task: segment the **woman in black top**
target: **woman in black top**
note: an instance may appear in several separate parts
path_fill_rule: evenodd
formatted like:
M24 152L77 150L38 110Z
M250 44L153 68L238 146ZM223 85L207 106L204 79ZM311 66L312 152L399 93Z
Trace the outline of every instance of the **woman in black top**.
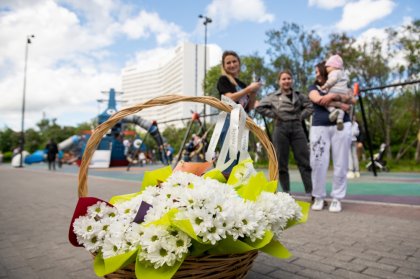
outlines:
M256 93L260 89L262 84L259 82L253 82L248 86L239 79L240 70L241 64L240 59L237 53L233 51L225 51L222 56L221 70L222 74L219 78L217 84L217 88L220 95L224 95L232 100L237 103L243 106L246 112L248 112L254 108Z
M220 97L223 95L229 98L238 104L241 104L245 111L248 113L254 108L256 94L262 85L261 82L253 82L249 85L247 85L239 79L240 70L241 64L240 59L237 53L233 51L225 51L222 56L221 69L222 76L221 74L217 83L217 87ZM229 127L230 119L229 114L225 121L220 138L220 146L223 146L224 141ZM230 167L223 171L225 176L229 175L233 166L237 164L237 159Z

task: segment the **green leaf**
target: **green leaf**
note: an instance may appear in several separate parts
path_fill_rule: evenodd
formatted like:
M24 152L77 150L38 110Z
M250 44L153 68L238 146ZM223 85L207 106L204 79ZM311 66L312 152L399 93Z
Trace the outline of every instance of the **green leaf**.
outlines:
M141 192L135 192L137 193L133 193L124 195L120 195L112 197L109 202L110 204L115 205L115 204L123 202L128 201L141 194Z
M261 251L272 256L282 259L285 259L291 257L292 255L279 241L274 238L270 241L270 243L263 247L259 249Z
M136 261L135 268L135 273L137 278L146 279L168 279L172 278L175 273L176 273L183 262L187 255L186 253L183 258L172 266L168 267L170 266L165 265L157 269L154 268L151 264L147 264L147 265L141 262L137 259Z
M188 235L188 236L197 241L203 243L201 239L199 239L195 232L191 223L190 220L186 219L182 220L178 220L172 219L171 221L172 225L176 227Z
M170 210L159 219L145 224L145 226L156 225L170 226L175 215L178 211L178 209L177 208L173 208Z
M159 182L163 182L167 180L167 179L172 173L172 168L169 166L151 171L145 171L143 181L141 187L141 191L142 191L148 186L154 186L159 184Z
M293 226L298 224L305 223L307 220L309 215L310 203L301 201L296 201L302 209L302 213L303 215L301 219L297 220L296 219L290 220L288 221L286 226L285 229L287 229Z
M259 172L251 177L249 180L248 184L244 185L237 190L238 194L243 198L249 200L256 201L256 200L261 193L263 189L263 185L267 184L267 180L262 172Z
M102 255L102 253L99 253L95 256L94 261L94 266L93 266L95 274L99 277L102 277L107 274L105 270L105 264Z
M230 175L228 179L227 184L231 185L235 185L239 183L241 180L244 174L246 168L245 165L247 163L252 163L252 161L251 159L247 159L240 162L235 166L234 166Z
M189 249L191 257L192 256L198 256L203 255L204 252L207 251L213 247L211 244L208 244L196 241L193 238L191 241L192 244Z
M272 180L274 181L267 182L263 187L263 191L268 192L275 193L277 191L278 181L276 180Z
M131 263L134 263L135 260L137 255L138 249L139 248L137 248L126 253L105 259L103 259L102 253L98 253L95 258L94 263L94 270L97 276L103 277L104 275L109 274L118 270L126 266Z
M273 238L274 234L270 231L267 230L265 233L264 237L262 239L258 239L253 242L248 238L245 239L244 242L253 247L256 249L260 249L265 246L269 244Z
M253 250L255 250L255 248L242 241L238 240L234 240L232 236L228 236L227 238L222 240L218 242L216 246L212 246L214 247L209 250L209 253L214 255L233 254L239 254L247 252Z
M209 178L217 180L222 183L226 183L226 179L220 170L216 169L213 169L207 172L202 176L205 178Z

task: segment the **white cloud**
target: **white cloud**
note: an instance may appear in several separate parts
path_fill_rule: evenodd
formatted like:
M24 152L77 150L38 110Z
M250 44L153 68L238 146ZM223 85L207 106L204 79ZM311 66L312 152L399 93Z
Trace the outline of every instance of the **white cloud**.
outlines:
M214 0L207 7L207 16L213 19L214 26L222 29L229 25L230 21L248 21L260 23L268 22L272 22L274 19L274 15L267 12L263 0L233 0L229 1L221 0Z
M157 42L160 45L170 42L173 37L177 42L183 38L187 35L182 31L180 27L175 24L167 22L161 19L158 14L154 13L149 13L145 11L140 11L140 13L135 17L126 21L122 27L122 31L128 35L131 39L147 38L155 33Z
M5 92L0 103L0 129L5 125L20 131L24 67L24 58L27 34L35 34L32 44L28 44L28 69L27 74L25 127L33 127L40 118L43 112L52 117L58 117L58 124L63 117L69 118L70 113L73 117L73 124L89 120L90 119L80 119L82 111L86 112L86 103L94 101L101 90L106 90L112 87L120 87L120 70L107 60L109 52L105 49L113 43L113 37L118 33L117 22L95 20L96 24L91 24L90 15L59 6L56 2L47 0L33 2L18 1L8 4L0 16L0 78L0 92ZM96 115L95 106L92 116ZM98 15L104 11L97 10ZM96 31L101 26L101 32Z
M371 28L367 30L358 36L355 43L355 46L361 46L366 44L369 50L370 42L377 41L381 42L388 41L388 35L386 31L386 27L383 28ZM384 58L389 59L389 66L396 67L402 65L407 65L407 62L404 57L407 54L405 50L397 51L391 58L390 52L395 50L390 50L388 44L381 44L381 54ZM393 29L397 31L397 37L409 37L409 33L405 33L403 26L405 26L412 23L412 18L405 17L400 25L392 26ZM412 40L416 40L416 37L411 37Z
M174 47L168 47L166 48L160 47L144 51L137 52L134 59L126 63L126 66L129 67L135 65L135 68L140 71L144 71L156 69L167 64L169 60L173 58L176 50L178 46ZM217 45L212 44L208 44L207 46L209 50L208 57L208 66L211 67L220 63L220 61L222 54L222 49Z
M166 64L174 56L170 55L175 51L175 47L169 47L165 48L161 47L156 48L144 51L140 51L135 54L134 60L127 62L127 66L135 65L137 69L141 71L145 71L159 68L161 66Z
M157 44L169 47L186 36L179 26L163 20L157 14L138 11L134 14L132 6L118 0L88 1L66 0L61 1L47 0L8 0L1 3L0 25L0 92L5 92L0 103L0 130L6 125L16 130L20 130L25 44L27 35L35 34L32 44L28 45L29 49L28 61L25 128L35 127L35 123L39 121L44 113L50 118L58 118L57 123L71 125L89 120L98 113L96 102L101 90L108 90L112 87L119 91L121 86L121 64L113 59L122 53L115 52L114 46L120 47L120 38L134 40L148 36L156 38ZM144 56L138 56L139 60L143 61ZM153 53L149 52L148 56L152 57ZM125 58L130 54L124 52ZM155 53L159 52L159 47Z
M356 2L351 2L345 5L343 9L343 13L341 21L337 24L337 28L344 31L352 31L360 29L375 21L384 17L388 15L394 10L395 4L392 0L360 0Z
M319 8L326 9L328 10L331 9L337 8L345 5L348 1L349 0L309 0L309 6L315 6Z

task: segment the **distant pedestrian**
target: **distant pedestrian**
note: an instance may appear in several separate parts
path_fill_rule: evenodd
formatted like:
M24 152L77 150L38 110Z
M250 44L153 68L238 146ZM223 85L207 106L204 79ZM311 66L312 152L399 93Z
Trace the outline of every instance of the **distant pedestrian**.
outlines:
M61 150L59 150L58 153L58 167L61 168L62 168L63 161L64 157L64 152Z
M48 169L51 170L51 169L56 170L55 164L56 158L58 151L58 147L54 140L50 139L45 149L46 149L48 165Z
M355 118L355 116L353 116L351 128L352 136L352 140L349 152L349 165L348 169L347 178L351 179L360 177L359 164L358 156L357 151L357 136L358 138L360 132L358 124Z
M254 162L257 163L260 157L260 155L262 152L262 146L261 142L258 141L256 144L256 149Z

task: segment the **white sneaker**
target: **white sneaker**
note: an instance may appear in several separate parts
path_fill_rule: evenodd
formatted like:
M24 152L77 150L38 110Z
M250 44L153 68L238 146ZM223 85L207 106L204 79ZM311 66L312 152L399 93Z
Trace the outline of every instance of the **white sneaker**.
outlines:
M323 209L324 205L324 200L321 198L315 198L315 200L311 208L312 210L319 211Z
M355 178L359 178L360 176L360 172L355 172L354 174Z
M337 120L337 116L338 118L339 113L338 109L334 109L333 111L329 113L329 118L330 122L336 122Z
M350 170L347 174L347 178L350 179L356 178L355 177L355 173L351 171Z
M343 120L341 119L337 119L337 130L341 131L341 129L342 131L344 127Z
M336 212L341 212L342 208L341 206L341 202L339 200L335 199L333 199L330 205L329 210L331 212L338 213Z

